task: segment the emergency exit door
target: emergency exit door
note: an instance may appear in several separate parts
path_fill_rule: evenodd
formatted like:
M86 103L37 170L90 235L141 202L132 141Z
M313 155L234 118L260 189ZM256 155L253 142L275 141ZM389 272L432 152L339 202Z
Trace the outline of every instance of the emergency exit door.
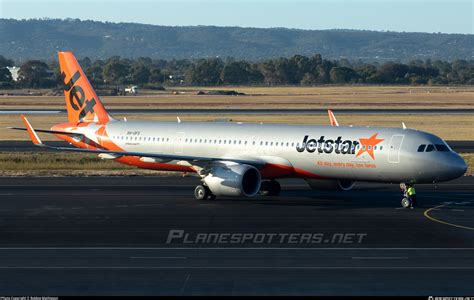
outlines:
M399 163L401 146L404 138L404 135L393 135L390 142L388 158L388 162L391 163Z
M174 151L176 154L180 154L183 153L183 146L185 138L185 133L183 132L178 132L175 138L174 143Z

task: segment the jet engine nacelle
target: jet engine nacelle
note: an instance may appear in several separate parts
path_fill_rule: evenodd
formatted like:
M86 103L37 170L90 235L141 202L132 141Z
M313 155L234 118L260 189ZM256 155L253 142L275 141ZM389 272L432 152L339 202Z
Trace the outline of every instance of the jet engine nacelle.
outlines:
M213 167L208 175L204 178L204 182L215 196L241 196L250 197L254 196L259 192L261 181L260 172L253 166L241 164L232 164L228 165L225 165Z
M355 181L347 180L348 179L331 180L309 179L305 180L307 181L310 187L314 190L340 190L347 191L352 189L355 184Z

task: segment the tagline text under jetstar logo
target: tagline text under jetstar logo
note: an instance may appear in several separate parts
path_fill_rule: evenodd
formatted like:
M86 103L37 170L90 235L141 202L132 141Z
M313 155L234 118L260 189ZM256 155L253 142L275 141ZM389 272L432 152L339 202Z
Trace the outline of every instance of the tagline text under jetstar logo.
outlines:
M347 140L343 140L341 136L337 137L335 140L331 139L325 139L325 136L321 136L318 140L314 139L309 139L309 135L305 135L301 144L297 144L296 149L298 152L302 152L306 151L310 153L318 152L319 153L323 153L350 154L354 155L356 149L360 144L360 148L356 156L357 157L361 155L366 151L373 160L374 158L374 147L378 144L384 140L376 138L378 133L376 133L369 138L360 138L359 141Z

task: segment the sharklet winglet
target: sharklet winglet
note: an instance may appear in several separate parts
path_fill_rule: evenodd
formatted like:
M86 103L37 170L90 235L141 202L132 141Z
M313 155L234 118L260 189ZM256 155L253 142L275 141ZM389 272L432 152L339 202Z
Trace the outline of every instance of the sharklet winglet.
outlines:
M333 110L328 110L328 114L330 121L331 126L339 126L339 124L335 116L332 111Z
M44 145L39 137L27 119L24 115L21 115L21 117L25 125L31 139L34 145L40 146L44 146Z

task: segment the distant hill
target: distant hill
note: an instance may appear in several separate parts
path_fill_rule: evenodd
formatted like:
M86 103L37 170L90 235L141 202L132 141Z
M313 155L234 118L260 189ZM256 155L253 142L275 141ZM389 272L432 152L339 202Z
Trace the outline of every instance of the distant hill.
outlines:
M0 55L19 61L33 58L38 59L56 59L56 50L73 50L79 58L87 56L93 59L103 59L116 55L123 57L134 58L141 56L164 59L201 58L218 56L222 58L231 57L236 59L257 60L283 56L287 57L297 54L309 56L319 52L326 59L340 59L361 60L369 62L394 60L404 62L416 59L438 59L451 61L457 59L473 59L474 35L384 32L351 30L306 30L279 28L265 29L251 28L205 26L180 27L160 26L129 23L115 23L91 21L82 21L77 19L57 20L53 19L41 20L24 20L0 19Z

